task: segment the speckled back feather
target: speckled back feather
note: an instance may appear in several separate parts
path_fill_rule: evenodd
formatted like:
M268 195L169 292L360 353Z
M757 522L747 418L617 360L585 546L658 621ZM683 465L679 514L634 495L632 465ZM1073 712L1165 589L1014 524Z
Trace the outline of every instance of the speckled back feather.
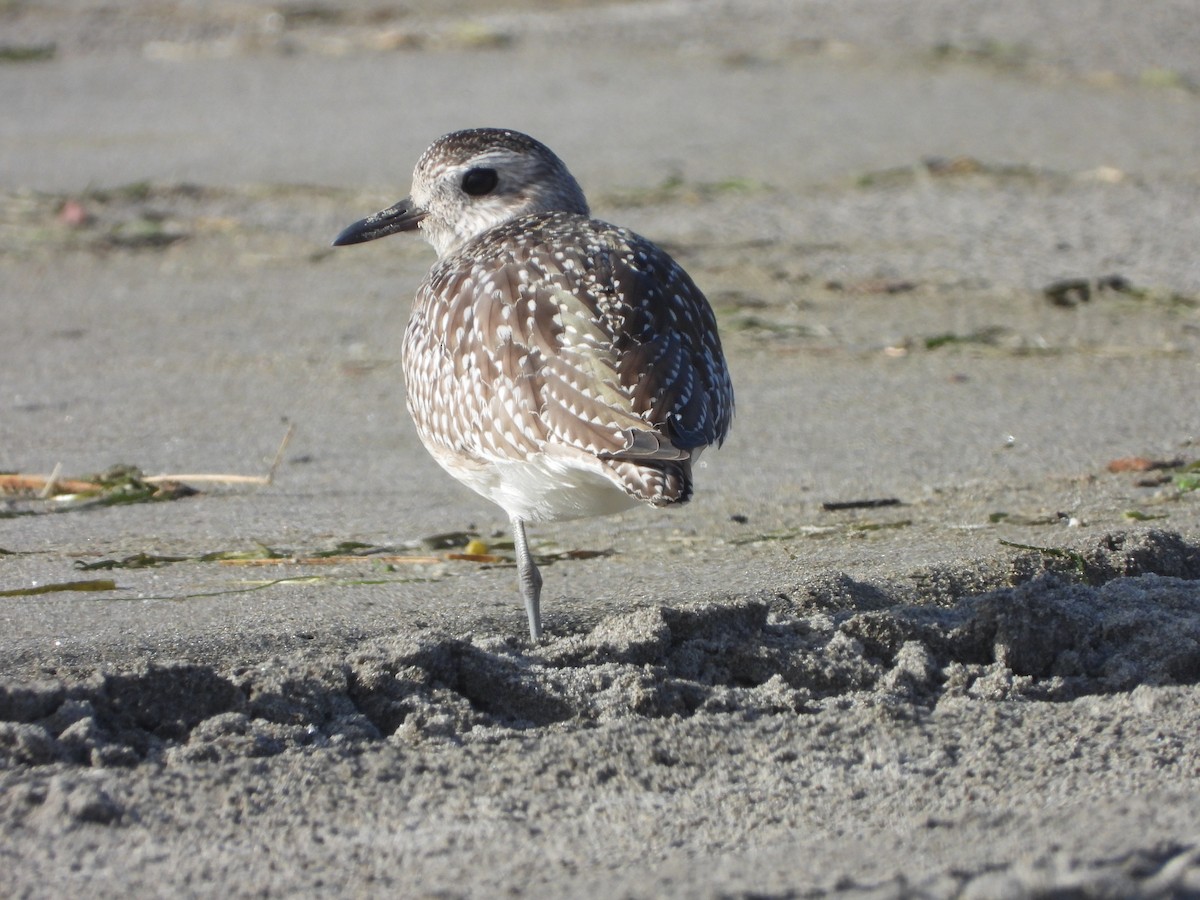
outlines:
M524 215L495 226L439 260L420 287L403 347L409 410L424 440L436 457L455 456L465 463L529 458L541 453L572 453L591 457L633 498L659 506L686 501L690 496L693 454L726 438L733 412L733 393L710 306L685 272L663 251L634 233L569 211Z

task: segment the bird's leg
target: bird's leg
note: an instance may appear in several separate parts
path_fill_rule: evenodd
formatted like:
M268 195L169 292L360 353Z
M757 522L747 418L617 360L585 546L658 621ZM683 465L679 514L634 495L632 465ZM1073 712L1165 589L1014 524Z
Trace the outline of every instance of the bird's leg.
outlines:
M519 583L528 616L531 640L536 643L541 639L542 631L540 613L540 595L542 584L542 577L529 551L525 529L525 523L515 516L511 518L514 534L514 545L518 569Z

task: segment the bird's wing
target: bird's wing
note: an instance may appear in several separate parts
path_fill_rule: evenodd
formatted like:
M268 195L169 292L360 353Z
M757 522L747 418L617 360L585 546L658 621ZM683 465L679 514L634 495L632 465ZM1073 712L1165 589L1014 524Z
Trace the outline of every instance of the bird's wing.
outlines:
M686 272L664 250L629 232L614 229L614 241L618 246L595 271L596 285L609 284L617 297L619 314L611 319L620 382L630 391L635 413L658 427L675 446L688 450L721 443L728 432L733 414L733 391L711 306Z
M431 320L427 326L442 333L444 360L452 360L460 385L474 380L489 387L483 391L460 391L455 415L475 420L460 430L482 435L481 451L502 444L505 452L550 444L567 445L601 458L651 462L687 459L693 449L721 442L730 427L733 394L710 306L688 276L666 253L632 233L575 216L557 216L542 224L519 220L510 228L495 229L467 254L436 267L418 302L428 316L445 315L449 328ZM569 231L570 240L560 239L557 230Z

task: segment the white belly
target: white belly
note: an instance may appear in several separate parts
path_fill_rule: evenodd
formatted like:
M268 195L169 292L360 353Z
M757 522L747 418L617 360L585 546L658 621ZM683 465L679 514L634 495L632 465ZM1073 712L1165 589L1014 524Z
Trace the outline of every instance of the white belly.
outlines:
M537 454L525 459L492 460L482 464L430 448L435 460L448 472L465 485L504 509L508 514L529 522L542 522L613 514L635 507L639 502L616 483L593 460Z

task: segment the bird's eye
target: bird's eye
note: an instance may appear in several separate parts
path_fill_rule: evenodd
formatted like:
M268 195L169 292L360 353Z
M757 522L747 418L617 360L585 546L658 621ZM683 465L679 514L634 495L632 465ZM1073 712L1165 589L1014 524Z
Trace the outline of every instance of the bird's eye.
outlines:
M465 173L462 180L462 190L470 196L483 196L494 190L498 183L498 176L495 169L487 168L472 168Z

